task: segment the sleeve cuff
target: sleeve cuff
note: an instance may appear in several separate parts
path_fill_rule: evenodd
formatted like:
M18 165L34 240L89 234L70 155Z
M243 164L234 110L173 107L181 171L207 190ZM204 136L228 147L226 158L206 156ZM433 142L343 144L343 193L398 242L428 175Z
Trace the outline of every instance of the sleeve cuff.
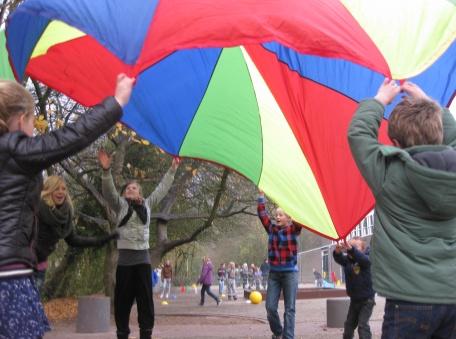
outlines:
M106 169L106 170L102 168L102 177L105 178L109 178L109 177L111 174L111 168Z

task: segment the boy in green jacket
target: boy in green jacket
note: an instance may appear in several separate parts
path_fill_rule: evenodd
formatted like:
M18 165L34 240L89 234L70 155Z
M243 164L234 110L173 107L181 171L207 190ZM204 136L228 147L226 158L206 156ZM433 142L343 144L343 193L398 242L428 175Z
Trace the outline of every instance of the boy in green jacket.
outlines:
M405 82L399 87L394 80L385 79L374 98L361 102L349 127L348 138L352 153L357 165L376 198L374 232L371 244L371 256L373 285L376 292L386 298L382 338L456 338L456 173L456 123L449 110L441 108L413 83ZM378 141L378 132L385 108L401 91L407 95L393 110L389 119L388 134L395 146L381 145Z

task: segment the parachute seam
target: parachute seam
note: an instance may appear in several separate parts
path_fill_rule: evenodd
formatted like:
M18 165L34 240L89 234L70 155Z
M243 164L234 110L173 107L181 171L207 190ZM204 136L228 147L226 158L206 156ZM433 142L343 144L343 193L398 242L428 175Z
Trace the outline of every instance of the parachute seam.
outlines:
M258 99L255 87L249 69L248 65L244 57L243 56L243 61L248 71L247 73L251 83L254 95L256 100L255 101L257 105L259 121L261 144L261 163L259 175L258 180L256 184L258 186L259 183L263 172L264 158L264 150L263 133L262 122L259 104L258 103ZM244 50L249 56L253 64L255 64L254 60L253 59L246 49L242 46Z
M180 152L189 132L194 121L198 111L203 101L208 89L215 71L219 62L223 49L224 48L220 48L220 52L215 63L210 76L207 82L205 90L199 103L194 112L191 120L186 131L178 150L178 154L176 155L180 155Z
M9 23L9 22L13 16L10 16L7 21L6 23L5 34L5 47L8 53L8 57L13 73L18 80L23 81L26 76L26 71L27 67L30 62L30 59L34 52L36 47L36 44L27 57L27 61L23 71L22 77L21 75L20 77L17 71L16 66L14 63L9 50L8 45L6 42ZM52 20L47 18L48 20L47 24L46 25L43 29L41 33L38 37L36 41L37 44L41 39L44 33L45 32L52 21ZM30 14L26 10L25 13Z

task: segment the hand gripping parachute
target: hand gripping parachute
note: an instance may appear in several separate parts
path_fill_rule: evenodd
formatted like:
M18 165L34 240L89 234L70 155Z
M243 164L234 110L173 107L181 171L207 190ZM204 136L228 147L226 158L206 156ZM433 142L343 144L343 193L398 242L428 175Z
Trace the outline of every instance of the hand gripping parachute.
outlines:
M411 79L443 105L449 106L456 90L456 6L454 1L442 0L305 0L273 0L267 1L233 0L27 0L10 16L7 26L7 44L10 60L17 79L29 75L90 107L113 92L116 75L121 71L138 78L131 101L125 109L123 122L153 143L171 154L209 160L231 168L252 181L297 221L309 229L331 239L343 238L373 208L374 199L352 160L346 137L348 124L359 100L373 96L385 76L397 79ZM380 142L388 142L384 123L379 136ZM387 120L390 109L384 114Z

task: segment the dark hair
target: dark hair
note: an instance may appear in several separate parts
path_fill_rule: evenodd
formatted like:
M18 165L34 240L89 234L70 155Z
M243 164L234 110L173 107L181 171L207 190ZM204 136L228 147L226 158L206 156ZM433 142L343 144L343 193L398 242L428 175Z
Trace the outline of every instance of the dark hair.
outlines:
M425 144L432 145L443 143L443 125L441 108L433 101L425 99L415 99L407 97L398 104L393 110L389 118L388 134L391 139L397 140L402 148Z

